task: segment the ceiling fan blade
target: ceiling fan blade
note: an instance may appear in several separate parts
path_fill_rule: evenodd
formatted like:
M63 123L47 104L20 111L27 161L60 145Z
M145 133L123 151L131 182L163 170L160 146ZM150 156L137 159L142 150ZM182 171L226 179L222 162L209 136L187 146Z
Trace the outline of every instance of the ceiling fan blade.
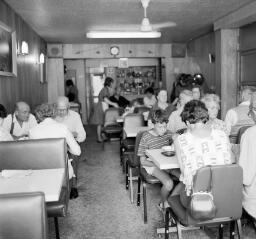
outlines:
M164 22L155 24L151 24L154 29L159 29L163 28L174 27L178 25L174 22L170 22L172 21L168 22Z
M89 29L91 31L139 31L141 26L138 24L127 24L121 25L122 24L118 25L107 25L95 26Z

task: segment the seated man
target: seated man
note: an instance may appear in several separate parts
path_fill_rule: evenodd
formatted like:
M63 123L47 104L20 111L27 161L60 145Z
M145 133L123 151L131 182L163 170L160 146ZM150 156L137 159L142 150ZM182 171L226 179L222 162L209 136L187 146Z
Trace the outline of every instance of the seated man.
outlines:
M193 99L192 93L190 90L184 89L186 90L182 90L179 95L179 104L178 102L179 107L174 111L170 114L169 119L168 125L167 127L173 134L182 129L187 128L187 126L182 120L180 115L183 110L185 104Z
M83 142L86 138L86 133L83 126L80 115L76 112L69 109L69 102L68 98L63 96L64 97L59 97L57 101L57 114L55 120L58 122L63 124L67 126L67 127L72 133L75 138L79 143Z
M68 147L68 151L74 155L80 156L79 155L81 154L81 150L79 145L74 138L72 134L65 125L64 125L53 120L56 111L54 106L50 104L41 104L43 105L39 105L35 110L35 113L36 117L40 123L29 131L29 138L32 139L55 138L65 138ZM78 196L78 193L76 187L75 188L76 180L72 177L76 177L73 174L73 170L71 165L69 161L69 177L74 180L72 180L72 184L71 193L72 198ZM72 196L75 195L77 196Z
M161 194L162 202L159 206L163 209L169 206L167 199L169 194L173 187L173 182L169 174L165 170L161 170L151 161L146 156L146 149L154 149L161 148L164 146L170 145L172 142L172 135L167 129L167 123L168 121L164 113L165 112L161 110L157 110L152 113L152 118L151 118L154 128L149 130L144 133L141 139L139 146L137 155L140 156L141 165L146 170L148 174L152 175L160 180L163 185L161 189Z
M252 90L250 87L246 87L242 89L241 94L241 103L236 107L229 109L226 114L225 121L229 135L237 135L238 132L240 127L248 125L254 125L254 121L248 116L249 107Z
M2 126L4 119L7 115L7 112L4 106L0 104L0 141L12 141L13 139L9 132L5 129Z
M28 135L28 131L32 128L37 125L37 122L35 118L31 113L30 115L30 108L28 104L24 102L17 102L15 107L15 111L14 114L10 114L4 119L3 126L15 139L19 139L20 138L25 137Z

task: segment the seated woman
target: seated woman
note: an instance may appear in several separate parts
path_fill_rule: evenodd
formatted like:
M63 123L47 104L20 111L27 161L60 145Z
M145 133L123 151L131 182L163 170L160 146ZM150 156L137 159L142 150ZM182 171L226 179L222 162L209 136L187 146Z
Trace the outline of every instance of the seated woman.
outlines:
M219 165L230 164L232 163L231 148L228 137L223 131L216 129L212 129L207 123L209 119L208 110L203 102L196 100L192 100L185 105L181 115L182 121L185 122L188 128L187 132L179 136L175 139L174 144L181 171L180 179L181 183L177 186L176 193L178 191L181 196L181 201L186 208L188 201L188 196L191 194L192 188L193 177L196 173L198 169L207 165Z
M152 120L151 122L152 115L155 110L160 109L165 111L166 117L170 118L169 117L172 112L176 110L176 108L171 104L167 103L167 91L165 90L160 90L160 91L157 96L157 100L156 104L154 104L149 113L148 118L148 124L149 126L152 125Z
M256 131L256 125L254 125L246 130L242 136L240 144L240 149L239 164L243 170L243 206L245 210L250 216L254 218L254 224L256 227L256 161L255 157L256 153L256 143L255 139ZM250 106L250 110L249 114L256 124L256 94L256 93L253 93L251 102Z
M151 87L150 87L146 89L145 92L146 96L143 99L143 101L144 105L150 108L154 105L155 105L157 101L155 96L154 93L154 89Z
M141 165L146 170L148 174L152 175L159 179L163 185L161 189L161 193L162 203L160 206L161 208L165 208L169 206L167 200L169 194L173 187L173 182L169 174L165 170L161 170L151 161L146 156L146 149L154 149L161 148L164 146L170 145L172 142L172 135L167 129L167 118L162 110L155 110L152 115L152 121L154 128L150 130L145 132L142 137L140 142L137 155L140 157Z
M203 98L201 100L205 105L208 110L209 117L209 121L206 123L208 124L212 127L210 128L222 130L228 135L228 131L226 125L224 121L217 118L220 107L220 99L218 95L214 94L205 94Z
M5 117L6 119L7 113L7 112L5 108L1 103L0 105L0 141L12 141L13 139L10 133L4 128L2 126L4 119Z

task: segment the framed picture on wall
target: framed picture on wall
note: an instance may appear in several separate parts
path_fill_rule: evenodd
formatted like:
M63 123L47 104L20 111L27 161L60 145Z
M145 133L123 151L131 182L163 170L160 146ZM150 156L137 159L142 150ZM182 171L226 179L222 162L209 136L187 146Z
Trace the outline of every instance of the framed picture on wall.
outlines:
M9 27L0 21L0 75L7 76L17 76L17 50L16 45L17 47L16 40L16 32L14 31Z

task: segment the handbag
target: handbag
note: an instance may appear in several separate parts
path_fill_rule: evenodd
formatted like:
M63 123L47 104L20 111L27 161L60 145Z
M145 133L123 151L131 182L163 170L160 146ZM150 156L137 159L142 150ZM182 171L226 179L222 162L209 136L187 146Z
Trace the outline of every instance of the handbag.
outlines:
M211 187L209 191L205 191L193 192L191 196L191 198L188 209L192 217L197 220L208 220L213 219L216 215L217 209L214 203L214 199L212 193L211 194L212 184L212 170L210 167L210 183Z

